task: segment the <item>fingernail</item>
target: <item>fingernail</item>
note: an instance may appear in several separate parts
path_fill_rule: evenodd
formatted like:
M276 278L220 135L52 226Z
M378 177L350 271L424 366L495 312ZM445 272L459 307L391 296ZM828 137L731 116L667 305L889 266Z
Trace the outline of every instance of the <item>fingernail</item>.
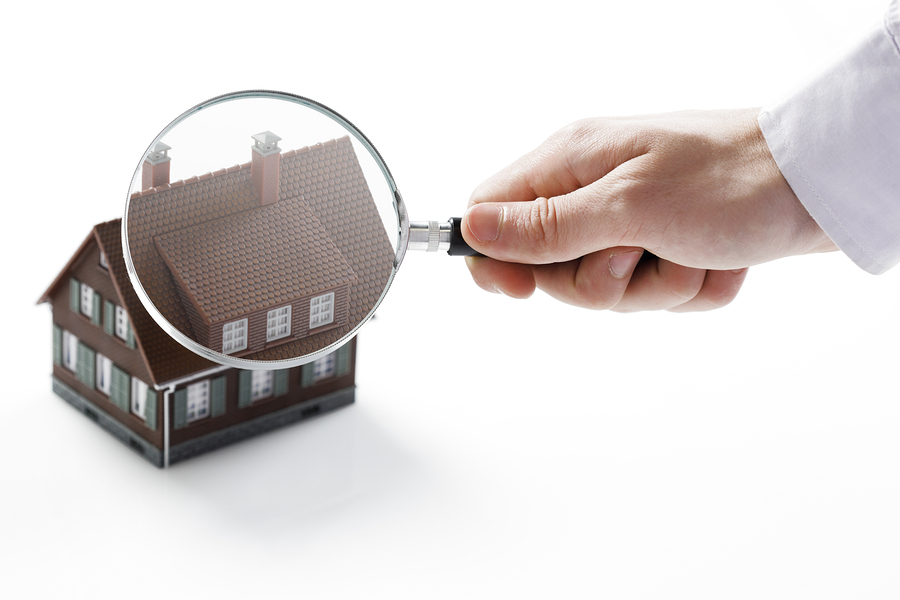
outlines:
M626 277L632 272L642 255L642 251L632 251L627 253L617 254L610 257L608 265L609 270L613 277L619 279Z
M503 207L493 204L478 204L469 209L465 218L470 231L480 242L491 242L495 240L499 237L500 229L503 213Z

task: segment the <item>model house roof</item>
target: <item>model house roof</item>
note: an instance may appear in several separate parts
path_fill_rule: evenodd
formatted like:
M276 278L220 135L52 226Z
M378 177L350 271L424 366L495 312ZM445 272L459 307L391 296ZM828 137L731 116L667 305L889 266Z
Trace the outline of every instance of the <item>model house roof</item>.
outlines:
M340 339L360 322L376 304L389 280L394 254L351 143L346 137L281 154L276 203L260 207L249 163L138 192L132 195L127 220L132 261L144 288L162 314L174 326L191 338L191 325L177 286L185 284L194 298L214 320L279 301L296 293L311 293L330 284L351 282L348 323L310 338L297 339L246 357L261 360L288 359L313 352ZM212 269L207 280L193 281L194 269L227 256L232 266ZM153 328L161 332L146 313L132 316L135 332ZM236 242L247 230L253 226L253 239ZM276 266L268 252L282 257Z
M318 293L356 280L354 273L325 232L321 224L304 202L278 202L158 236L154 239L159 253L180 285L189 293L198 311L207 323L221 323L262 308L286 303L293 299Z

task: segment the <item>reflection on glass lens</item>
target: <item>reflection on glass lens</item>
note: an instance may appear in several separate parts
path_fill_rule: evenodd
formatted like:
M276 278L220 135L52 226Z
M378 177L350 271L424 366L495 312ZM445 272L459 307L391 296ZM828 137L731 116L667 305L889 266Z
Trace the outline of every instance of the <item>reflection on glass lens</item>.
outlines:
M393 279L396 248L391 241L399 229L394 212L394 187L387 168L361 133L322 106L294 97L268 93L216 99L189 111L159 136L144 157L134 179L125 217L126 258L151 314L166 331L192 349L217 361L247 368L245 361L285 361L296 365L331 351L350 338L373 312Z

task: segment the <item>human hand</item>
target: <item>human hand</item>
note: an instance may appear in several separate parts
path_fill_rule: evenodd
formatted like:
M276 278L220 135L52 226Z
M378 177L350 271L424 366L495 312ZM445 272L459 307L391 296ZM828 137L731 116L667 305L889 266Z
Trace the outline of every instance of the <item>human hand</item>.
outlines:
M482 288L522 299L531 295L536 287L564 302L588 308L627 311L668 309L674 311L708 310L724 306L736 296L750 266L785 256L837 249L800 203L779 171L757 124L758 109L707 112L701 111L628 118L581 120L562 129L538 147L480 185L473 193L461 229L466 242L486 257L466 259L474 281ZM640 260L645 249L654 255Z

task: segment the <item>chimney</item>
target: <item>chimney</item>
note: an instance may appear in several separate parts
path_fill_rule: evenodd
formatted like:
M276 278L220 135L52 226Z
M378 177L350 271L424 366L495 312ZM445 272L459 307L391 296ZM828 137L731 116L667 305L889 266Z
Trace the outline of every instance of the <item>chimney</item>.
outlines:
M277 144L282 138L269 131L264 132L253 135L254 143L252 147L251 179L259 204L263 206L276 203L278 199L279 176L280 170L280 149Z
M169 183L170 175L170 157L166 154L171 147L162 142L158 142L148 154L143 164L142 171L142 190L145 190Z

